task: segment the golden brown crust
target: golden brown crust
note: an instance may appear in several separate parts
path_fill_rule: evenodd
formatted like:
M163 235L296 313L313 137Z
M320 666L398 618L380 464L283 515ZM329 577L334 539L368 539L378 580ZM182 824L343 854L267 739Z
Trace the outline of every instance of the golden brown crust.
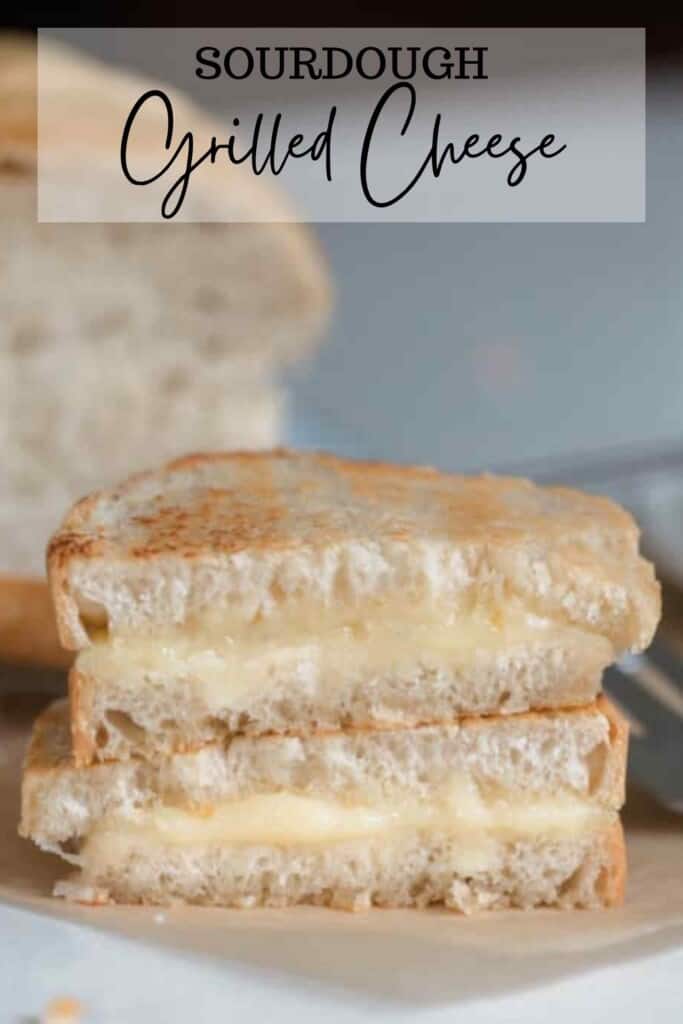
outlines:
M596 703L599 710L603 713L610 723L610 738L613 745L623 746L628 740L629 727L628 720L618 708L605 694L601 694Z
M75 648L87 642L79 628L76 596L71 593L70 572L75 563L158 568L168 558L187 564L245 554L252 556L317 552L346 545L363 544L372 549L399 543L424 551L426 545L449 545L460 560L459 572L467 579L488 578L492 562L512 593L517 585L530 610L561 617L600 630L590 616L605 616L607 634L618 649L646 645L659 615L659 590L651 565L638 556L638 528L629 514L611 501L562 487L540 487L525 479L440 473L430 468L348 460L326 453L302 453L280 449L267 452L199 453L175 460L157 470L137 475L113 490L95 493L76 504L48 545L48 569L62 641Z
M598 778L600 774L608 773L607 784L612 796L612 804L617 807L623 806L625 799L625 791L627 767L629 730L628 722L608 698L603 694L597 699L596 706L599 712L604 715L609 724L609 732L608 743L609 755L605 754L599 767L600 769L593 781L594 786L598 784Z
M54 618L60 643L68 651L78 650L81 645L76 638L74 620L79 621L79 615L71 589L68 570L70 562L79 555L69 547L68 542L53 544L54 538L48 544L47 559L47 576L54 609Z
M88 724L92 717L92 691L87 678L74 667L69 672L68 682L69 686L69 701L71 724L71 739L74 763L79 767L84 767L92 763L95 753L95 745Z
M362 515L391 539L414 539L416 532L416 499L429 503L430 519L439 523L441 536L504 543L522 532L553 540L566 530L605 530L604 542L619 552L633 554L639 534L631 515L610 500L562 487L538 487L527 479L485 475L474 477L442 473L429 467L343 459L325 452L302 453L281 448L263 452L195 453L170 462L159 469L134 475L115 490L92 493L74 506L50 544L48 563L63 564L71 557L122 556L145 560L167 553L189 558L214 550L227 554L249 549L293 548L304 544L323 545L355 536L350 522ZM158 480L158 494L118 530L94 524L94 513L104 505L134 499L141 485ZM217 467L228 480L197 486L194 494L185 492L182 503L163 499L163 487L185 472L209 467ZM275 477L278 465L293 469L296 477L279 486ZM306 501L322 498L313 515L306 516ZM287 514L295 501L298 518L295 524ZM123 536L124 528L132 537L129 543ZM329 501L336 490L338 502Z
M599 889L599 894L605 907L614 907L622 905L624 901L627 876L627 852L622 824L618 819L609 830L605 839L606 851L606 862L601 874L598 885Z

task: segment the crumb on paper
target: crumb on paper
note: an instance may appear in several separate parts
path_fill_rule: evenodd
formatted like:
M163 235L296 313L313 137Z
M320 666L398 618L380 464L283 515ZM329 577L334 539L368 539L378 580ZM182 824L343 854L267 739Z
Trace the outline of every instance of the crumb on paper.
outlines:
M83 1009L80 1003L77 999L70 997L60 997L52 1000L48 1003L40 1018L42 1024L81 1024Z

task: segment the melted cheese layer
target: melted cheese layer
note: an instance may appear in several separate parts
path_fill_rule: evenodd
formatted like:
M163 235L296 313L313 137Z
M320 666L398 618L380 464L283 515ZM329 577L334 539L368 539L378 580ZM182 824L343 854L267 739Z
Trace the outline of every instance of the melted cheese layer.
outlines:
M208 703L219 706L248 692L264 690L293 674L323 681L327 688L348 686L350 681L393 673L409 678L420 664L453 670L471 667L479 658L538 646L565 649L580 646L594 657L597 672L614 658L610 643L603 638L566 625L555 624L512 607L504 615L481 612L425 617L423 609L412 610L396 603L367 609L365 615L342 617L320 612L317 620L308 615L274 623L266 621L239 626L220 617L197 624L157 631L152 638L133 634L94 634L92 644L78 655L78 669L103 682L117 683L133 675L150 674L168 678L186 678L203 688Z
M400 798L378 804L347 804L337 800L290 793L261 794L192 811L165 805L141 811L130 817L111 815L98 823L87 838L86 856L95 849L139 842L174 846L248 844L284 845L333 843L351 840L389 837L405 831L440 831L463 839L464 846L476 850L498 841L512 841L531 837L570 838L604 825L615 816L589 799L567 792L545 796L526 797L519 795L485 796L467 779L453 783L446 791L430 799Z

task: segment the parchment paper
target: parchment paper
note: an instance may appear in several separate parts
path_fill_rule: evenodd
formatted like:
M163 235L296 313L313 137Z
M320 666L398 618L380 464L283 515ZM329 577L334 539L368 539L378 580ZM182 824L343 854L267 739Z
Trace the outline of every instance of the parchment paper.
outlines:
M536 985L605 964L641 957L683 944L683 819L658 808L642 794L630 792L626 817L630 870L627 900L624 908L608 912L506 912L466 918L438 910L426 912L377 910L357 915L309 907L286 911L241 911L201 908L82 907L51 898L52 883L70 870L58 858L43 854L16 834L21 759L31 722L45 698L1 698L0 709L0 900L34 911L195 955L203 955L288 974L293 983L297 978L405 1005L434 1005L499 994Z

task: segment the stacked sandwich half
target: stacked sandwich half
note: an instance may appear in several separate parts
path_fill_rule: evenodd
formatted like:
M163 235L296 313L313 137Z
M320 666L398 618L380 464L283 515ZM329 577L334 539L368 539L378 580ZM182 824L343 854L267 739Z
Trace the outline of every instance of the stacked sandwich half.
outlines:
M646 647L657 623L660 596L651 566L638 555L638 531L627 513L606 500L514 479L444 475L431 470L346 461L327 455L278 452L190 456L85 500L73 509L50 545L49 570L61 638L77 655L70 679L70 702L52 706L37 722L24 774L22 833L79 866L79 875L59 889L78 898L155 902L174 900L244 906L312 902L341 906L445 904L454 909L536 905L603 906L620 901L626 861L619 816L624 790L626 729L600 691L602 670L622 652Z

